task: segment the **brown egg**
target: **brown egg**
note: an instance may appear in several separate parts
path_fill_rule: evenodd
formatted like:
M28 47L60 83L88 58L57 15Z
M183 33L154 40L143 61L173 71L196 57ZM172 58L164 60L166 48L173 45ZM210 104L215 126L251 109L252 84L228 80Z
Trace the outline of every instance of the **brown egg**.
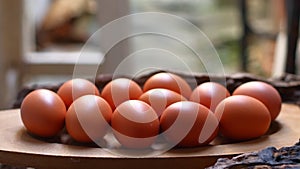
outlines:
M94 95L99 95L99 92L96 86L91 82L87 80L83 79L73 79L66 82L58 89L57 94L61 97L65 104L67 108L71 105L73 101L82 96L91 94Z
M42 137L51 137L56 135L64 127L64 123L66 111L65 105L61 98L54 92L44 89L38 89L28 94L24 99L21 105L20 112L21 110L21 118L24 125L29 132L35 135Z
M236 140L246 140L256 138L261 136L265 134L268 130L271 122L271 118L270 114L268 110L264 104L258 100L252 97L243 95L234 95L236 96L231 96L225 99L216 107L215 114L219 120L220 124L220 131L222 135L228 138Z
M258 81L251 81L253 82L248 82L243 84L234 90L233 95L245 95L253 97L261 101L268 109L271 115L271 119L274 120L277 118L281 110L281 103L282 103L280 94L278 92L274 87L266 83Z
M138 84L132 80L125 78L117 78L119 79L115 79L108 83L103 89L101 93L101 97L103 97L110 105L113 111L118 105L119 105L125 101L130 100L138 99L143 92L142 91L142 90Z
M176 144L181 147L191 147L209 144L217 135L219 122L213 113L209 109L204 106L194 102L188 101L183 101L181 102L177 102L169 106L162 114L160 120L160 124L163 134L169 142Z
M182 78L180 76L170 73L158 73L148 78L143 87L143 91L145 92L151 89L158 88L163 88L171 90L182 95L186 98L189 98L192 92L192 90L188 83Z
M143 101L149 104L155 111L159 117L162 113L170 104L181 101L186 101L186 98L185 98L181 95L173 91L167 89L157 88L155 89L153 89L149 90L141 95L139 98L139 100Z
M226 88L220 84L213 82L205 82L196 87L193 91L191 95L189 100L195 102L199 103L205 106L211 110L213 112L214 112L217 105L225 98L230 96L230 94Z
M65 121L67 130L71 137L75 140L79 142L90 142L100 140L106 133L111 119L112 111L108 103L102 98L98 96L92 95L86 95L81 97L80 97L73 102L69 108L67 112Z
M114 112L112 116L111 123L112 129L113 127L113 132L118 141L125 147L130 148L136 148L138 149L143 148L147 148L153 144L156 138L159 133L159 121L158 117L153 108L144 102L137 100L128 100L119 105Z

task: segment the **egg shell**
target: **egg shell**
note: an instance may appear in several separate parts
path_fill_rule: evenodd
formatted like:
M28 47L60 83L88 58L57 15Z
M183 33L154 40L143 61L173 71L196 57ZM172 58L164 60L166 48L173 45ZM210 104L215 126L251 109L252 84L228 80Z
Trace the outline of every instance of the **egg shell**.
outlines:
M252 97L243 95L235 95L227 98L222 101L216 108L215 114L218 119L220 123L220 131L222 135L228 138L235 140L247 140L256 138L261 136L265 134L268 130L270 126L271 122L271 118L270 114L268 110L264 104L258 100Z
M43 137L52 137L59 133L64 126L64 122L66 113L66 108L64 103L60 97L56 93L49 90L43 89L38 89L28 94L24 99L21 105L20 112L22 121L27 130L31 133L38 136Z
M108 128L109 128L111 119L112 111L108 103L102 98L98 96L92 95L86 95L81 97L80 97L73 102L69 108L67 112L65 121L67 130L71 137L75 140L79 142L89 142L101 140L106 133Z
M231 96L230 95L229 91L222 85L218 83L214 82L206 82L197 86L193 91L189 99L191 101L199 103L205 106L214 112L216 107L221 101L227 97Z
M111 125L113 129L113 132L116 138L124 147L129 148L133 148L138 149L143 148L147 148L153 144L156 138L159 133L159 122L158 117L156 113L153 108L144 102L137 100L128 100L119 105L114 112L112 116Z
M139 100L143 101L147 103L154 109L158 116L160 116L165 109L170 105L176 102L183 101L184 101L188 100L181 95L173 91L167 89L159 88L155 88L157 89L152 89L147 91L140 96L138 100Z
M192 92L192 90L189 84L181 77L177 75L170 73L166 73L162 72L164 73L158 73L154 75L147 79L145 83L144 82L143 91L145 92L151 89L158 88L163 88L168 89L180 94L186 98L189 98Z
M130 79L124 78L119 78L113 80L107 84L106 84L101 93L101 97L103 97L110 105L113 111L116 107L125 101L130 100L138 99L142 94L143 92L140 86L134 81Z
M57 92L57 94L61 97L65 104L67 108L71 105L73 101L82 96L91 94L94 95L99 95L99 91L97 87L91 82L85 79L75 78L77 79L72 79L67 81L60 86Z
M213 113L206 107L197 103L189 101L184 101L178 102L172 104L163 112L160 120L160 124L162 131L162 133L168 141L181 147L193 147L197 146L206 145L210 143L217 135L219 122Z
M280 113L281 109L282 100L280 95L278 91L272 86L264 82L256 81L251 81L253 82L248 82L241 85L237 88L234 91L232 95L245 95L253 97L261 101L268 109L271 115L271 117L272 121L276 119Z

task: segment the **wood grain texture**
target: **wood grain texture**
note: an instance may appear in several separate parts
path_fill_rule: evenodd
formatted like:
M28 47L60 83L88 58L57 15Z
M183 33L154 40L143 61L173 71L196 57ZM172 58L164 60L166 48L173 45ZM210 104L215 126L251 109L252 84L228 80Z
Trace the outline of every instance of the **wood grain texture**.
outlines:
M298 106L289 104L283 104L281 113L272 126L269 133L257 139L236 143L228 143L222 140L215 140L212 145L194 148L179 148L170 150L160 155L152 157L129 157L112 154L102 148L95 148L80 146L67 145L56 143L50 143L31 137L26 131L21 121L20 116L19 109L8 110L0 111L0 163L22 166L28 166L38 168L60 169L69 168L75 169L102 168L110 169L119 168L142 168L162 168L166 169L171 168L202 168L207 167L214 164L219 157L228 157L243 153L256 151L271 146L278 148L292 145L299 140L300 132L300 110Z

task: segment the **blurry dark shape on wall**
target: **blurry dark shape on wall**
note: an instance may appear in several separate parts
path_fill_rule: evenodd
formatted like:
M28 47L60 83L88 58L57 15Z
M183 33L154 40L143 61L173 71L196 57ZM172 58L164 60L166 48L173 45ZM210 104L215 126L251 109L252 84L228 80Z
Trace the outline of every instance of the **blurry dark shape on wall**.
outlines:
M96 4L95 0L53 0L40 25L37 25L36 39L37 45L37 50L40 51L54 44L71 43L84 43L88 39L89 35L89 25L91 21L96 15Z

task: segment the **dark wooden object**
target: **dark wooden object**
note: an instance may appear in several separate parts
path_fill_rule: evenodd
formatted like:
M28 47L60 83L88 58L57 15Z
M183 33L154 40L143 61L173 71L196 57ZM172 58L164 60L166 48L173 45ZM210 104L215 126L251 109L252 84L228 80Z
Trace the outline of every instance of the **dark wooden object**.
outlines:
M296 59L296 51L298 42L299 32L299 25L300 5L300 1L298 0L286 0L287 21L287 47L286 70L285 68L286 73L288 73L295 74L297 70Z
M226 86L228 90L232 93L238 86L246 82L253 81L262 81L270 84L276 88L279 92L281 96L283 102L287 102L296 104L300 103L300 76L295 75L291 74L287 74L277 79L266 79L256 76L250 74L242 73L238 73L231 75L209 75L201 73L194 73L194 74L179 72L172 72L184 78L193 88L197 85L202 84L200 83L211 81L218 82ZM19 92L17 97L15 101L12 106L12 108L20 108L22 102L25 96L32 91L41 88L47 89L51 90L55 92L57 91L61 84L52 84L50 85L35 85L23 87L23 89ZM108 74L98 75L93 81L101 92L105 84L106 84L112 80L112 75ZM143 86L144 82L152 75L159 72L155 72L145 75L133 78L140 86Z

